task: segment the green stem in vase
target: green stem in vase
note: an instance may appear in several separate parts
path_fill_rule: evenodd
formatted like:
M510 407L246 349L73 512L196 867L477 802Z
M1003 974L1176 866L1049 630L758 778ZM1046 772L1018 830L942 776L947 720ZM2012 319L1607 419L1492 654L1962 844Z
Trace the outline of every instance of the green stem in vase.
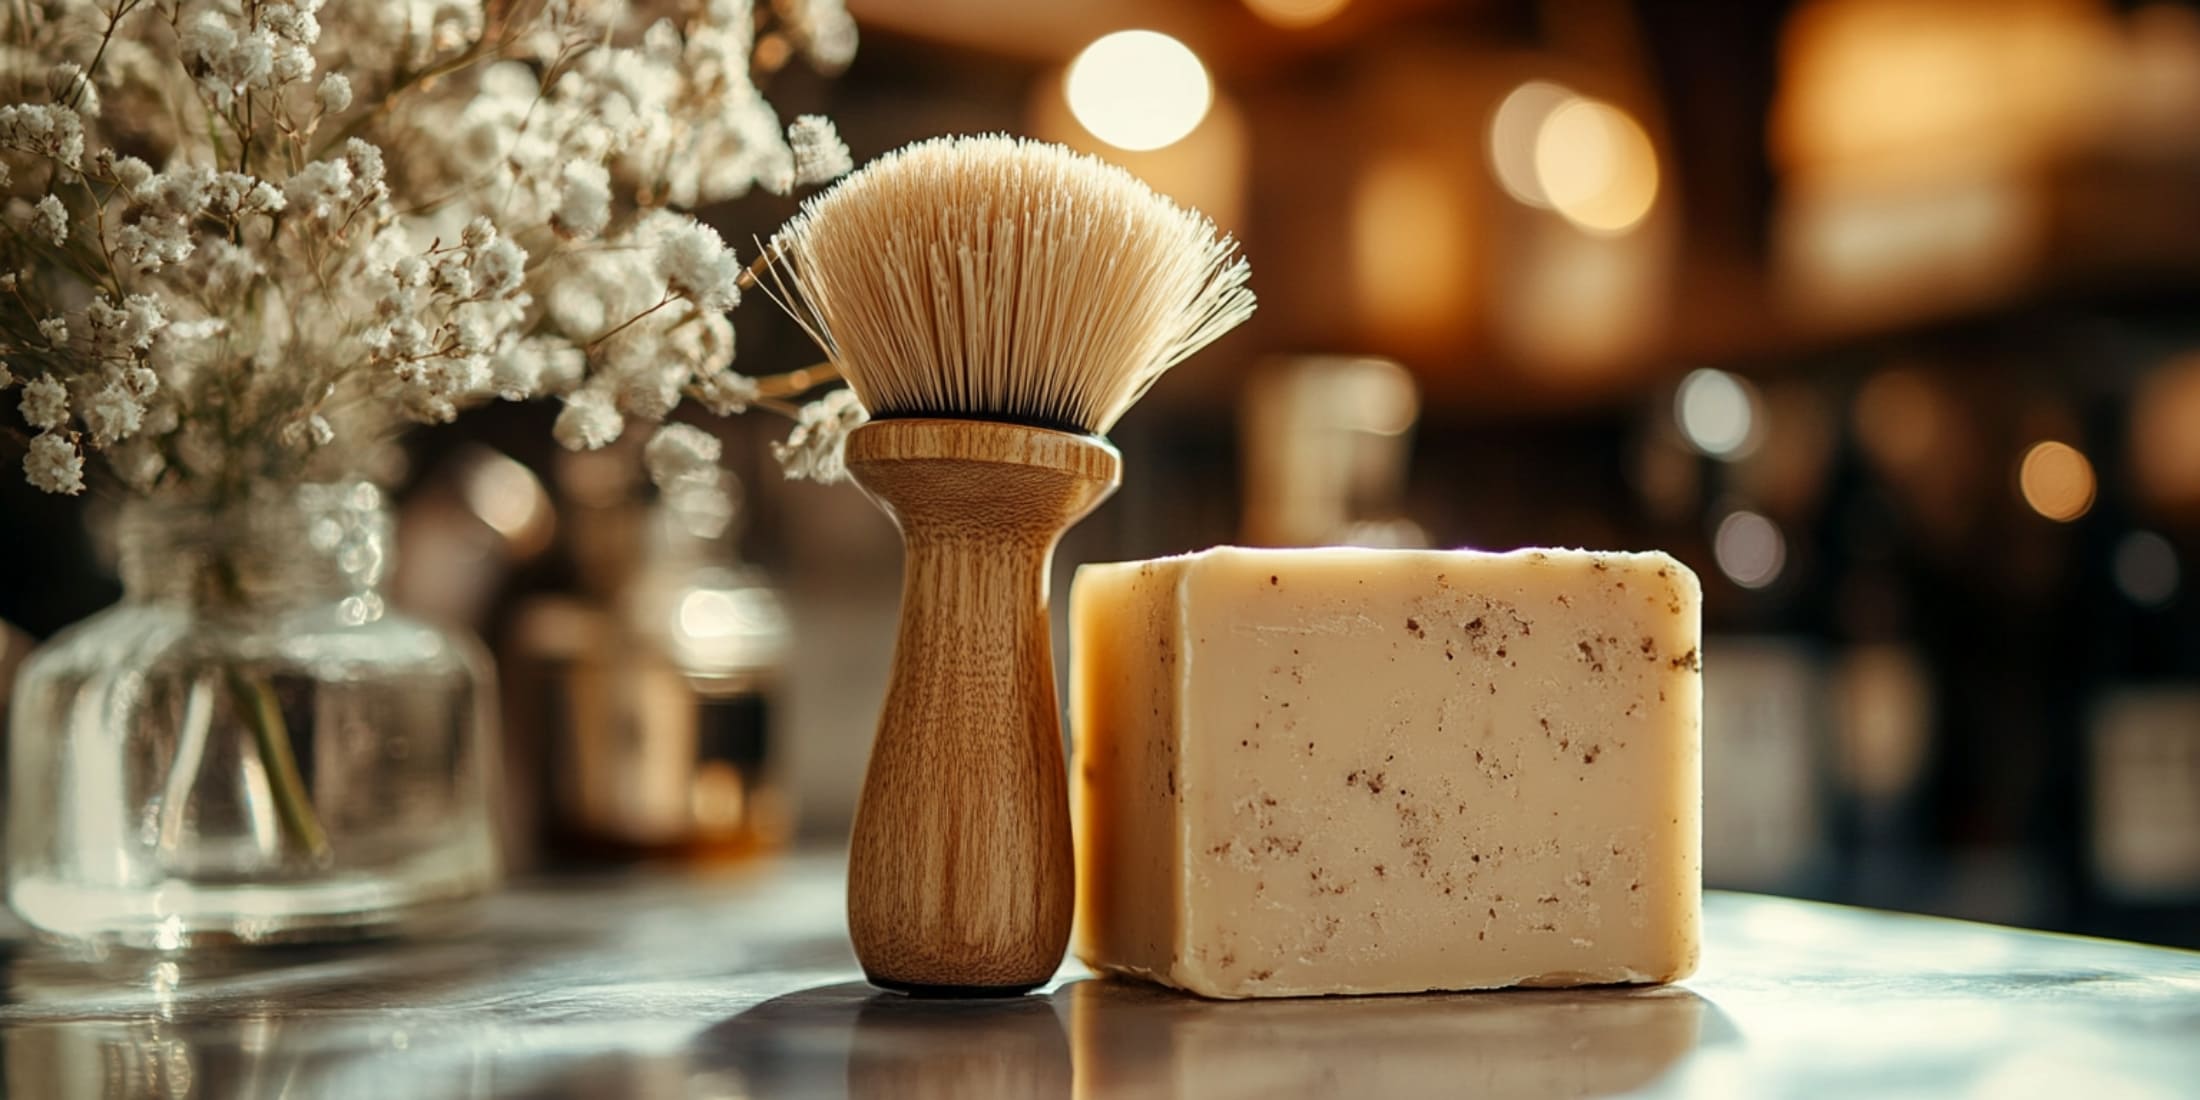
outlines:
M290 736L271 683L264 676L232 666L223 669L235 711L250 729L256 753L268 774L270 791L285 838L316 863L325 863L331 854L327 835L314 809L292 750ZM245 606L242 578L234 562L223 556L215 561L213 573L234 608Z
M263 679L232 668L225 671L236 708L251 730L256 751L269 774L272 797L286 836L317 863L325 861L330 853L327 835L313 808L291 748L289 734L271 686Z

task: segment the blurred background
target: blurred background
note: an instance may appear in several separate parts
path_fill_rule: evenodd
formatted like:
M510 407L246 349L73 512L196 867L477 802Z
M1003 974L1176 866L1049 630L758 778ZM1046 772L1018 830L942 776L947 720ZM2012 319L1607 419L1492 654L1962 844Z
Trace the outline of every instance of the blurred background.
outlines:
M1706 584L1706 873L1709 884L2200 947L2200 368L2200 6L2079 0L1827 0L1718 6L1572 0L850 0L864 40L853 66L831 81L789 65L767 89L782 111L830 114L860 159L933 133L1002 130L1062 141L1109 158L1211 216L1245 243L1262 307L1252 322L1163 381L1117 430L1126 483L1062 548L1056 599L1076 564L1237 543L1668 549ZM549 441L552 408L495 406L416 437L400 480L399 601L475 629L498 654L506 690L510 844L522 867L670 860L717 864L845 834L892 646L899 540L854 489L781 481L767 450L789 425L766 414L703 424L727 439L731 475L716 491L654 499L632 450L562 456ZM0 477L0 665L118 594L103 538L113 502L49 497ZM818 357L761 299L736 312L740 370L787 371ZM794 203L762 195L710 212L730 242L769 235Z

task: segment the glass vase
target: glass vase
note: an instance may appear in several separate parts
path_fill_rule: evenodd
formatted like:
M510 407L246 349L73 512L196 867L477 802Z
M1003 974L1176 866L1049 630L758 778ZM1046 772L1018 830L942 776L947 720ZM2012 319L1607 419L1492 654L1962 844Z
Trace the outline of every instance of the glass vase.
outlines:
M47 936L86 945L168 950L204 945L333 939L387 933L490 885L498 874L492 820L494 682L485 653L470 636L412 620L386 606L378 587L390 564L390 516L376 487L358 483L294 487L218 508L192 502L140 501L125 505L117 526L123 600L53 637L23 664L12 703L7 846L8 903Z

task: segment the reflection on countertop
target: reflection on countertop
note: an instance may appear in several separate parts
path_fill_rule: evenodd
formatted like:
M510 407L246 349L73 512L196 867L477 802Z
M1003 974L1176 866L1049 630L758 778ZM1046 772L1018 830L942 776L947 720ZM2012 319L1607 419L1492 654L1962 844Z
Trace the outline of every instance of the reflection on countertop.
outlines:
M85 964L11 942L0 1021L0 1080L9 1096L42 1097L893 1097L1262 1098L1292 1096L1919 1095L2178 1095L2200 1076L2200 955L1741 895L1708 898L1706 968L1685 986L1216 1003L1071 972L1039 994L1005 1001L913 1001L863 985L844 944L837 863L814 858L710 880L641 875L534 883L487 902L472 928L402 943L170 963L140 957Z

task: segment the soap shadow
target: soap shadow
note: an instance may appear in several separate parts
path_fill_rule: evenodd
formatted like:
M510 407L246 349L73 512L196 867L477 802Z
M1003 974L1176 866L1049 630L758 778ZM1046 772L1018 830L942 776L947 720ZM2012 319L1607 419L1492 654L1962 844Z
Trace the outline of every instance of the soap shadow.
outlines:
M1217 1002L1141 984L1097 979L1069 982L1052 993L992 1001L930 1001L879 992L859 982L821 987L779 997L724 1021L696 1038L689 1064L736 1081L752 1094L790 1097L1127 1098L1418 1097L1422 1096L1597 1097L1639 1090L1676 1071L1695 1050L1739 1039L1718 1008L1683 987L1508 991L1491 993Z

